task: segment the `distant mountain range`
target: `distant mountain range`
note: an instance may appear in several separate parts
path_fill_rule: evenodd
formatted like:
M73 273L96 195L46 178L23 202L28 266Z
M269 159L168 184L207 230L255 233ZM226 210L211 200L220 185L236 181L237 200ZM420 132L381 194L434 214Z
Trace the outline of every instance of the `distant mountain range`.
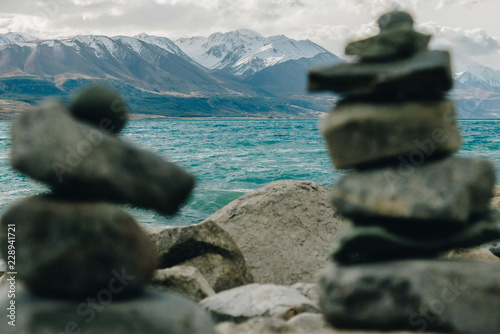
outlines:
M308 69L337 63L344 60L309 40L298 41L282 36L265 37L253 31L244 29L226 33L216 33L206 37L184 38L174 41L167 38L143 34L132 37L80 36L50 40L40 40L32 36L14 33L0 34L0 101L0 117L9 117L9 112L1 107L19 110L27 104L33 104L45 97L54 95L66 99L80 88L92 82L104 82L121 92L128 100L134 113L148 117L256 117L279 118L316 118L328 110L337 98L332 94L308 94L305 89ZM458 54L455 58L455 88L449 95L458 102L460 118L500 118L500 72L474 62Z

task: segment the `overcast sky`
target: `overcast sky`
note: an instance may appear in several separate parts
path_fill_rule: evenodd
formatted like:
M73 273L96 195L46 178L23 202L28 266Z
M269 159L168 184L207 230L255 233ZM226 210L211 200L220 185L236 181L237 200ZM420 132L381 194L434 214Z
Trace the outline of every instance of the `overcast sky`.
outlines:
M207 36L215 32L225 32L242 28L252 29L266 36L282 34L294 39L309 39L337 54L341 55L346 42L361 36L368 36L377 33L375 21L380 14L392 9L405 9L413 14L418 24L418 31L435 34L433 48L450 48L486 65L500 69L500 0L34 0L0 0L0 33L11 31L26 33L45 38L68 36L79 34L124 35L132 36L143 32L175 39L197 35Z

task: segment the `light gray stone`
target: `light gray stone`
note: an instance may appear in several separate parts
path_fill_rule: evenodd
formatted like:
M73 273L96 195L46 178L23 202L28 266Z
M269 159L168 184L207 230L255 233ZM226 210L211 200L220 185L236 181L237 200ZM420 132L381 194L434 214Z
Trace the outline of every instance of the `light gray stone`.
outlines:
M317 305L319 305L319 289L317 284L315 283L298 283L291 285L291 288L295 289L305 296L307 298L312 301Z
M100 203L67 201L53 196L35 196L17 202L4 213L1 220L1 254L4 259L8 259L8 233L14 231L8 227L15 227L15 271L18 271L17 279L24 282L29 289L37 293L55 296L86 296L107 288L111 283L122 286L122 295L137 293L150 279L157 264L157 254L150 240L129 214L114 206ZM116 283L118 279L122 284Z
M350 63L344 63L329 67L315 69L309 72L309 91L331 91L342 94L360 95L373 94L395 96L401 93L409 95L424 96L441 94L451 89L453 84L449 53L445 51L423 51L404 59L388 62L371 63L367 62L354 64Z
M342 239L333 252L332 256L335 261L343 263L377 261L390 259L409 258L435 257L441 252L459 248L472 248L495 240L500 239L500 213L495 212L484 218L473 221L458 230L450 228L450 232L446 232L446 228L437 235L432 224L425 228L419 223L410 228L405 224L395 231L391 231L386 227L376 225L370 226L357 226L350 230L346 229Z
M427 221L435 225L437 220L441 224L452 223L467 224L472 216L485 214L490 210L489 203L492 194L495 181L495 166L488 160L452 157L424 163L420 166L402 165L358 172L342 177L333 188L333 203L344 216L371 221L377 218L388 220L401 220L399 224L405 224L405 220Z
M128 203L134 205L155 210L164 214L173 214L178 211L180 204L185 201L194 185L194 179L180 168L152 153L141 150L102 130L75 120L71 117L65 107L55 102L47 102L33 110L22 114L12 125L12 143L11 164L17 170L52 187L54 191L68 197L89 198Z
M382 103L352 102L341 102L322 122L321 130L328 146L336 168L341 169L346 169L379 164L385 160L391 159L400 165L404 165L402 175L415 160L419 165L437 156L451 153L459 149L461 145L461 136L457 126L453 101L388 102Z
M344 220L337 217L335 209L331 205L330 192L329 188L314 182L285 180L271 183L266 186L248 193L229 204L208 218L205 222L215 222L230 234L244 255L248 266L256 282L289 285L299 282L314 282L318 270L322 268L330 253L332 245L338 238L338 233L343 224Z
M305 312L317 312L318 310L314 303L308 299L296 290L287 286L252 284L221 292L214 296L206 298L200 302L200 305L210 312L213 318L217 323L226 321L230 321L236 323L241 323L253 318L262 317L278 317L286 320L298 314Z
M336 332L326 323L322 314L312 313L302 313L287 321L287 324L291 327L304 333L315 333L319 334L334 333Z
M150 230L148 233L160 256L160 268L168 268L179 265L193 266L197 268L213 289L217 292L253 282L253 278L247 269L244 256L229 234L213 222L205 222L189 226Z
M135 298L121 299L115 294L109 294L109 289L96 295L91 295L87 297L94 300L94 304L85 298L79 299L58 299L38 297L30 294L18 285L15 299L16 313L15 327L8 324L9 320L7 307L12 299L8 299L7 288L1 288L0 293L0 313L2 320L0 324L0 333L7 334L75 333L84 334L185 334L215 334L213 324L206 312L193 302L176 294L147 291Z
M184 295L196 301L199 301L210 296L215 295L215 292L210 285L202 275L197 268L190 266L175 266L175 267L159 270L154 273L151 283L154 288L176 292Z
M494 263L467 261L432 261L416 260L344 266L330 265L322 272L320 281L321 291L321 307L327 321L336 328L379 330L406 330L424 332L432 331L458 333L500 333L500 319L494 315L500 306L499 290L500 280L498 264Z

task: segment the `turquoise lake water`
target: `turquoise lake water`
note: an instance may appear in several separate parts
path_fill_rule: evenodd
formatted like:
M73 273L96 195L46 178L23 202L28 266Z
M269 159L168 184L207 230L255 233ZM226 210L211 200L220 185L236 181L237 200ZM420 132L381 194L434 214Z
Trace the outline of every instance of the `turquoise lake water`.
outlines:
M319 132L319 120L212 120L208 121L190 120L136 120L129 123L122 137L145 149L153 151L182 166L196 177L197 185L189 201L176 217L170 218L162 216L151 211L128 208L140 222L176 226L198 223L231 201L252 190L263 186L273 181L285 179L309 180L330 186L342 173L334 170L324 142ZM459 156L482 157L493 161L500 176L500 120L464 120L460 122L464 143ZM10 202L23 197L46 191L46 187L28 179L10 168L8 164L10 121L0 121L0 173L2 192L0 196L0 211L4 210Z

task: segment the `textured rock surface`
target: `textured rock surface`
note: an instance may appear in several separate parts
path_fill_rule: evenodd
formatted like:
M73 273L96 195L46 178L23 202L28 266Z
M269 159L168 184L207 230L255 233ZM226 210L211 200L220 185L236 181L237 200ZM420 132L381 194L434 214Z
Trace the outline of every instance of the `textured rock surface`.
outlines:
M313 182L303 181L277 181L259 189L250 192L229 204L208 218L205 222L215 222L230 234L244 255L248 267L256 282L290 285L299 282L314 282L317 271L324 266L343 220L336 217L335 211L331 204L329 188Z
M295 289L305 296L307 298L313 302L316 304L314 305L319 305L319 289L317 284L315 283L296 283L291 286L291 288Z
M8 225L15 224L16 240L16 268L19 280L23 281L33 291L42 294L69 296L87 296L107 287L112 282L123 281L124 289L122 295L138 291L149 281L157 264L157 256L154 247L147 236L140 228L132 217L117 207L105 204L66 201L48 196L36 196L19 201L6 211L1 220L1 253L3 258L7 260L7 239Z
M109 133L119 133L126 124L129 112L129 108L123 99L116 93L105 86L99 85L95 85L87 88L75 97L70 103L69 109L71 113L75 118L100 128L106 127Z
M229 234L213 222L204 222L200 224L183 227L170 228L148 231L149 235L159 254L160 258L160 268L167 268L179 265L193 266L198 269L213 289L217 292L253 282L253 278L247 269L243 255Z
M434 236L432 226L427 230L415 228L415 233L420 233L419 237L404 236L399 233L395 233L379 226L359 226L351 230L346 229L345 234L332 255L333 259L341 263L368 261L435 256L440 252L458 248L466 248L475 247L485 243L500 239L500 213L495 212L480 220L472 222L461 229L452 233Z
M416 54L412 57L397 61L382 63L361 63L357 64L345 63L329 67L314 70L309 73L309 91L320 91L329 90L337 93L358 94L390 94L405 93L411 95L421 95L441 93L450 90L453 84L449 53L445 51L424 51Z
M329 265L322 273L320 281L321 292L321 307L326 318L333 326L340 328L351 328L381 330L396 330L429 331L459 333L500 333L500 318L491 315L500 307L499 289L500 281L498 264L493 263L462 261L417 261L390 262L352 266L341 266Z
M436 222L456 222L467 223L472 215L483 214L489 211L489 202L493 192L493 186L495 182L495 167L490 161L486 160L459 158L448 158L430 162L417 167L405 166L404 173L401 166L391 167L360 172L343 177L338 181L333 190L333 203L343 215L359 219L374 219L378 217L386 219L409 219ZM404 220L398 223L405 224Z
M57 192L69 196L124 202L150 209L166 214L174 214L189 194L194 184L194 179L180 168L151 153L139 149L94 127L74 120L62 105L55 103L46 103L31 111L25 113L12 125L12 143L11 164L17 170L35 179L48 184Z
M58 300L41 298L32 295L23 290L18 286L16 297L16 327L8 325L7 309L9 301L6 288L0 289L0 316L5 320L0 322L0 330L1 334L56 333L105 334L209 334L214 333L213 324L206 313L193 302L176 294L148 291L136 298L121 300L115 300L115 295L108 294L110 290L88 297L94 300L94 302L84 299L69 300L65 299Z
M328 146L336 168L343 169L376 163L391 158L399 164L404 163L405 171L414 160L419 165L435 156L452 152L460 148L461 136L456 123L456 119L453 102L445 101L400 102L384 103L346 102L341 103L323 120L322 131Z
M252 284L221 292L214 296L202 300L199 304L211 313L213 318L217 322L229 321L237 323L241 323L253 318L262 317L279 317L286 320L298 314L305 312L319 312L315 304L296 290L287 286Z
M154 274L151 284L154 288L176 292L198 301L210 296L215 295L215 292L206 280L200 273L197 268L189 266L175 266L175 267L159 270L157 270Z
M459 249L451 251L444 256L446 258L456 260L472 260L488 262L500 262L500 258L492 253L489 245L484 245L479 247L467 249Z
M492 209L496 210L500 210L500 187L496 186L494 190L494 196L491 200L490 205Z

